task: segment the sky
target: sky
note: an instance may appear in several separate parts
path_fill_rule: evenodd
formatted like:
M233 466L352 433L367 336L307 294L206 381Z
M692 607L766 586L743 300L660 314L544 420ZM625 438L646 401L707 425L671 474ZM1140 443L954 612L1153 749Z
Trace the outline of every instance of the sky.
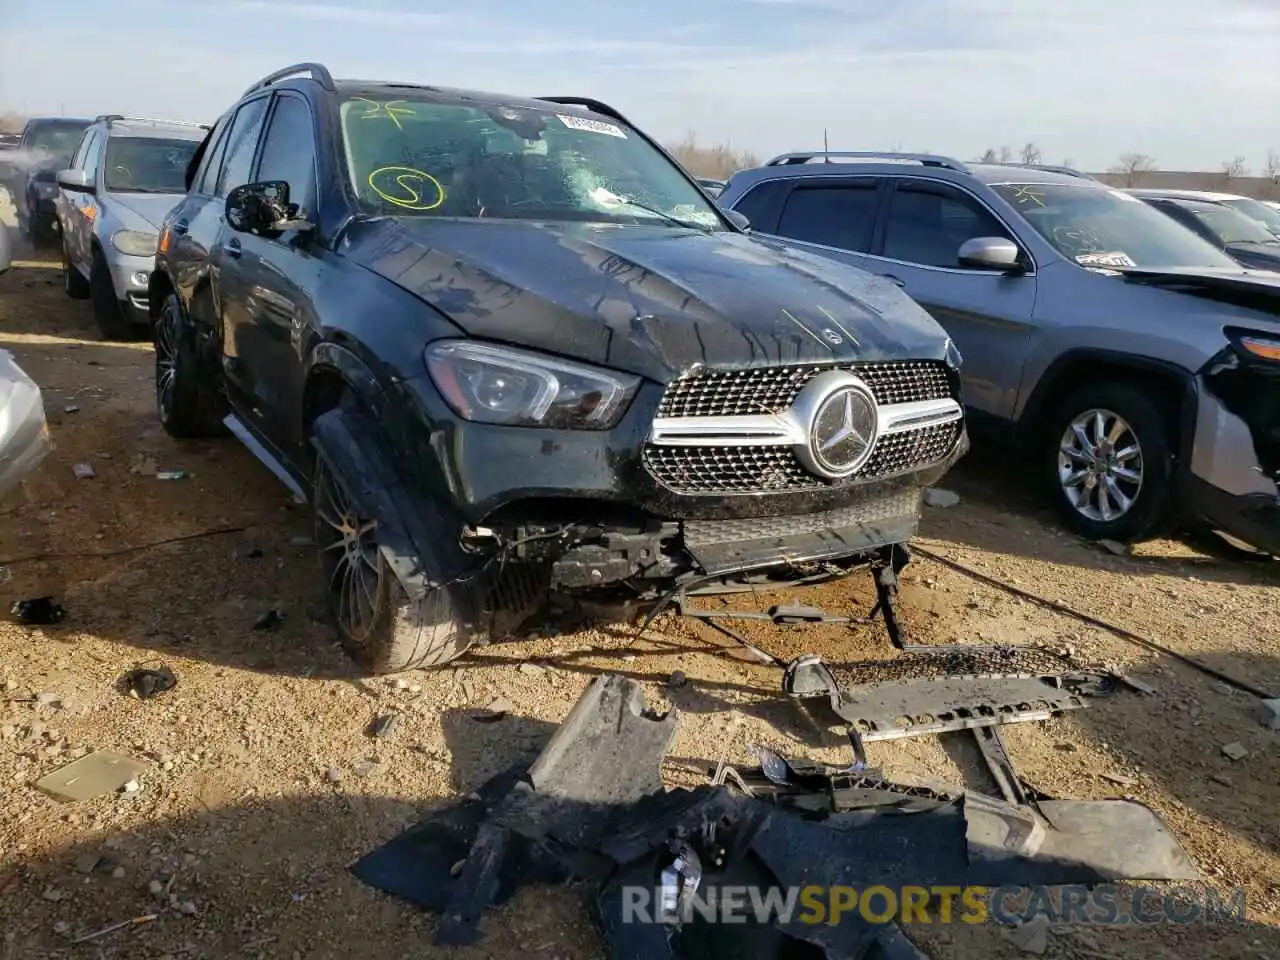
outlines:
M1280 0L647 0L626 5L576 0L468 0L455 4L417 0L0 0L0 112L87 115L109 112L211 122L260 76L293 62L318 59L338 77L398 80L530 95L575 94L608 101L637 125L668 143L694 130L703 144L727 143L761 156L821 146L825 127L832 150L926 150L971 160L987 148L1035 143L1048 161L1103 171L1125 152L1149 153L1163 169L1215 170L1239 154L1254 174L1280 145L1275 106L1280 87Z

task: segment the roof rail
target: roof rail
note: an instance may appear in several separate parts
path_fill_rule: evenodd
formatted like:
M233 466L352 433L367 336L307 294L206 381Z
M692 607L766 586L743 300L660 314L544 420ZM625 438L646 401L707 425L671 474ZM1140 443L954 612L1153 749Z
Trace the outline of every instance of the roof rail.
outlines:
M959 172L969 172L968 167L962 162L946 156L920 153L849 151L838 151L818 150L787 153L775 157L767 162L764 166L803 164L821 158L828 163L849 161L913 162L921 165L949 169Z
M543 96L535 99L566 105L573 105L585 107L593 112L612 117L631 127L630 122L617 110L604 102L590 98L570 96Z
M332 92L336 89L332 75L326 67L321 64L313 62L303 62L280 69L264 77L246 89L242 96L246 96L257 90L266 88L283 79L299 74L306 73L326 90Z
M987 165L1039 170L1084 179L1092 180L1096 182L1096 178L1090 174L1068 166L1008 161L977 161Z
M121 121L130 122L153 123L177 126L189 126L210 129L210 124L199 122L163 119L159 118L131 117L119 114L102 114L93 119L95 123L104 121L108 122Z

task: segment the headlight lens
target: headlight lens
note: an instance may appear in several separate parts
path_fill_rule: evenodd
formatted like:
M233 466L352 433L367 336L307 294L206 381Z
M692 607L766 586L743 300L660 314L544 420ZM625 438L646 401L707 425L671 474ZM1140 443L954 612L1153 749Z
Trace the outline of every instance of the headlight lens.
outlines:
M123 254L133 256L151 256L155 254L157 245L157 236L151 233L129 230L121 230L112 235L111 241L116 250Z
M471 341L442 341L429 346L424 356L430 376L450 407L460 416L471 421L503 425L598 430L614 427L624 413L639 384L639 378L532 353Z
M1280 362L1280 338L1246 335L1241 337L1238 342L1240 346L1250 354L1259 359Z

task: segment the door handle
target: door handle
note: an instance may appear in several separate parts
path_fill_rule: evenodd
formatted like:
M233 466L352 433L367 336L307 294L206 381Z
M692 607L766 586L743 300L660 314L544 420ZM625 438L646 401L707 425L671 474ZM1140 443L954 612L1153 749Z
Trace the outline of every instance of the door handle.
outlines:
M233 258L239 258L241 254L241 242L235 238L223 242L223 251Z
M900 287L905 287L906 285L905 281L894 275L890 274L878 274L883 278L889 280Z

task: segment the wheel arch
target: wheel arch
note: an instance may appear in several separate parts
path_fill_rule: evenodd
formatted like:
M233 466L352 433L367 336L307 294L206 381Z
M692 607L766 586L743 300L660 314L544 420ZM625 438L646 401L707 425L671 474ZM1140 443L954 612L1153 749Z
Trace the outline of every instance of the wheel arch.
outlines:
M169 274L167 268L158 265L152 273L148 281L148 305L149 313L153 321L158 319L163 308L163 304L169 297L178 291Z
M1023 408L1018 421L1025 436L1034 436L1052 414L1058 401L1085 385L1109 382L1119 382L1135 386L1152 396L1165 416L1175 457L1181 457L1190 451L1194 438L1198 394L1195 375L1177 364L1145 356L1094 348L1081 348L1066 352L1053 361L1039 380Z
M332 341L321 341L312 351L304 387L303 408L303 436L309 436L316 418L340 406L344 396L351 395L376 419L381 418L385 401L385 391L370 367L350 349Z

